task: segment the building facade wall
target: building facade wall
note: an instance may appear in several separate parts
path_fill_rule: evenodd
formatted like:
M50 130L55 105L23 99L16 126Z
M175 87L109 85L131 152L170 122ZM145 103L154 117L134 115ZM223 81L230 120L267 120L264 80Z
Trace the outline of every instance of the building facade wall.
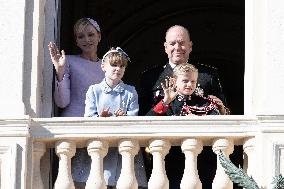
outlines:
M284 3L280 1L274 1L262 0L258 1L252 0L248 0L246 3L246 15L245 26L246 30L245 53L245 95L244 93L245 101L245 114L264 115L283 115L284 111L280 104L282 94L284 92L283 87L284 75L282 74L284 70L283 62L284 54L282 53L284 49L283 40L283 20L284 16L283 9Z
M1 28L0 33L0 56L1 60L0 79L0 117L11 117L13 121L24 115L32 117L51 117L52 113L52 87L53 69L49 57L47 46L49 41L56 41L57 32L58 2L51 0L28 0L24 1L10 0L2 3L0 9L0 24ZM281 98L284 93L284 66L282 62L284 58L284 32L283 27L284 11L283 13L284 3L280 0L246 0L246 43L245 52L246 56L245 65L245 115L256 115L279 116L284 114ZM284 143L282 134L282 130L276 130L272 132L268 130L257 138L258 146L263 146L257 148L258 164L263 166L259 168L260 170L257 177L258 181L265 185L271 181L272 175L283 171L283 158L281 154L282 147ZM28 153L32 149L27 147L31 141L26 131L24 136L19 136L19 142L15 145L11 143L12 139L3 137L6 133L2 131L0 146L5 151L7 145L12 146L11 149L21 150L20 156L21 162L18 166L16 188L30 188L30 180L25 178L30 175L31 160L27 161ZM1 125L1 130L9 126L15 125L15 123L4 119ZM10 157L5 158L1 160L1 165ZM264 164L267 160L270 162L277 162L279 163ZM283 122L279 122L279 126L283 128ZM276 138L272 133L279 136ZM15 133L19 132L16 128ZM271 119L267 117L264 119Z
M11 0L13 1L6 1L1 3L0 10L0 24L1 28L0 33L1 36L0 41L0 56L1 60L0 79L0 86L1 92L0 97L1 111L0 115L24 115L24 106L22 98L23 94L23 87L24 77L23 73L25 52L25 46L24 46L26 22L25 23L26 5L24 1Z

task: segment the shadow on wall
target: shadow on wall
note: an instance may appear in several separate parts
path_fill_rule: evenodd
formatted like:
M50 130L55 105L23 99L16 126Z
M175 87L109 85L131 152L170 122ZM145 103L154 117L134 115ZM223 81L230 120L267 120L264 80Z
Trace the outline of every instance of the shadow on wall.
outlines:
M24 50L23 75L23 95L22 99L25 107L25 114L30 116L31 117L36 117L36 113L33 109L31 104L30 103L31 94L32 86L31 76L32 72L32 39L33 33L31 32L25 32ZM33 11L34 6L32 2L30 2L26 7L27 9L25 15L27 19L26 23L27 23L25 27L27 31L33 31ZM30 19L29 21L27 20Z

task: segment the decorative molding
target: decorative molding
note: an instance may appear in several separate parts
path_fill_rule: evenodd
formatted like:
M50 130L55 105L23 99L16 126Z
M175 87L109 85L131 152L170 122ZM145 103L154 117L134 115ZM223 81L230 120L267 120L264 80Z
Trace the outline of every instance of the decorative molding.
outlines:
M29 137L29 131L30 119L28 116L24 116L20 118L9 117L11 118L0 118L0 136L3 137Z
M161 117L149 116L148 117L144 116L132 117L117 117L103 118L99 117L93 118L57 118L44 119L38 118L32 119L31 126L31 135L35 138L45 138L61 136L71 137L94 136L94 134L101 136L123 136L121 135L129 136L129 135L138 137L141 136L188 136L188 132L193 136L199 136L203 134L202 136L216 136L216 134L224 136L242 136L246 133L253 132L258 122L255 117L239 116L221 116L183 117L165 116Z
M278 143L274 143L276 144L273 144L274 163L273 167L274 165L274 175L275 173L274 177L276 175L283 174L284 172L284 143L280 144Z
M16 143L9 146L0 146L0 163L1 161L0 168L0 188L11 189L15 189L17 188L16 183L17 176L16 172L17 162L17 152L18 146Z

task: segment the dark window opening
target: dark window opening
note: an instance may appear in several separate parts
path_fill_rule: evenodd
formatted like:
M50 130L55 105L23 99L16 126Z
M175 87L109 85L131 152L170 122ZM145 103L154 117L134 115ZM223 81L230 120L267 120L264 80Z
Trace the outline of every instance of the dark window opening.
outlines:
M100 58L108 50L110 46L119 46L125 49L131 58L132 62L127 69L124 78L125 82L136 86L139 92L139 78L136 77L144 70L155 65L164 65L167 61L167 55L165 54L163 45L166 29L171 26L177 24L183 25L189 29L194 44L190 59L198 62L204 64L217 68L221 81L228 105L231 109L233 114L242 115L244 112L244 74L245 14L245 0L217 0L213 1L207 0L182 0L175 4L171 1L167 0L150 1L150 0L141 1L131 0L114 1L108 0L85 0L79 1L71 0L61 0L61 38L60 40L61 48L66 50L67 54L77 54L78 50L74 42L73 31L73 25L78 18L85 17L95 18L99 23L103 31L101 44L100 42L98 53Z
M123 78L124 82L135 86L139 92L139 78L137 77L142 71L155 65L164 65L167 61L167 56L164 50L163 44L166 30L171 26L177 24L182 25L188 28L194 45L190 58L196 62L217 68L226 98L228 106L231 110L232 114L241 115L244 113L244 82L245 48L245 0L182 0L175 3L168 0L145 0L141 1L135 0L122 0L118 1L108 0L61 0L61 36L60 43L61 49L65 50L67 54L77 54L79 51L74 42L73 29L73 25L79 18L86 17L91 17L98 21L103 32L98 52L99 57L102 58L103 54L112 46L120 46L127 52L132 61L129 65ZM232 160L237 166L242 163L242 146L237 146L232 158ZM206 175L206 171L200 176L201 180ZM211 188L211 184L207 184L204 188ZM202 172L202 166L198 169ZM217 162L214 158L213 162Z

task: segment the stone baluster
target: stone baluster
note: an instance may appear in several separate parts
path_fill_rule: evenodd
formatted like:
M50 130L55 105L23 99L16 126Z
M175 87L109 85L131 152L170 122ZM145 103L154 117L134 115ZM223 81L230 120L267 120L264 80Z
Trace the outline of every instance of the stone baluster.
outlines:
M185 155L185 167L183 177L181 181L180 188L183 189L201 189L202 187L201 181L200 181L197 168L197 158L198 154L202 151L203 147L203 146L202 142L196 139L187 139L183 141L181 146L182 150Z
M217 168L215 177L212 184L212 188L215 189L231 189L233 188L233 184L228 176L225 172L221 164L220 163L219 158L217 158ZM213 148L214 153L218 154L220 151L221 149L227 158L233 152L234 148L233 142L231 140L222 138L224 139L218 139L214 141Z
M55 143L56 153L58 155L59 159L59 165L57 178L54 185L54 189L75 189L71 173L71 158L75 155L76 149L76 145L74 142L66 141L59 141Z
M153 167L150 179L149 178L148 188L151 189L168 189L169 187L169 181L166 174L165 167L165 162L164 160L167 153L168 155L169 151L170 147L171 147L169 142L166 140L155 140L151 141L149 146L150 152L153 156Z
M126 140L121 140L119 143L119 152L122 156L122 167L121 171L117 184L116 188L119 189L137 189L138 187L137 181L135 176L134 165L134 158L137 153L138 153L139 149L139 145L137 141L133 140L129 140L125 139Z
M33 145L33 168L32 185L32 189L44 189L44 186L42 180L40 168L41 163L41 159L44 154L46 150L46 148L45 143L41 142L34 142Z
M255 155L255 138L250 138L252 139L249 139L244 142L243 149L247 157L244 167L244 168L249 176L256 176L254 172L254 170L257 170L255 166L255 160L256 162Z
M91 157L92 160L90 173L88 179L86 183L85 189L105 189L107 188L106 185L104 178L103 171L103 159L106 155L108 150L108 143L103 141L95 140L91 140L87 143L87 147L88 153Z

